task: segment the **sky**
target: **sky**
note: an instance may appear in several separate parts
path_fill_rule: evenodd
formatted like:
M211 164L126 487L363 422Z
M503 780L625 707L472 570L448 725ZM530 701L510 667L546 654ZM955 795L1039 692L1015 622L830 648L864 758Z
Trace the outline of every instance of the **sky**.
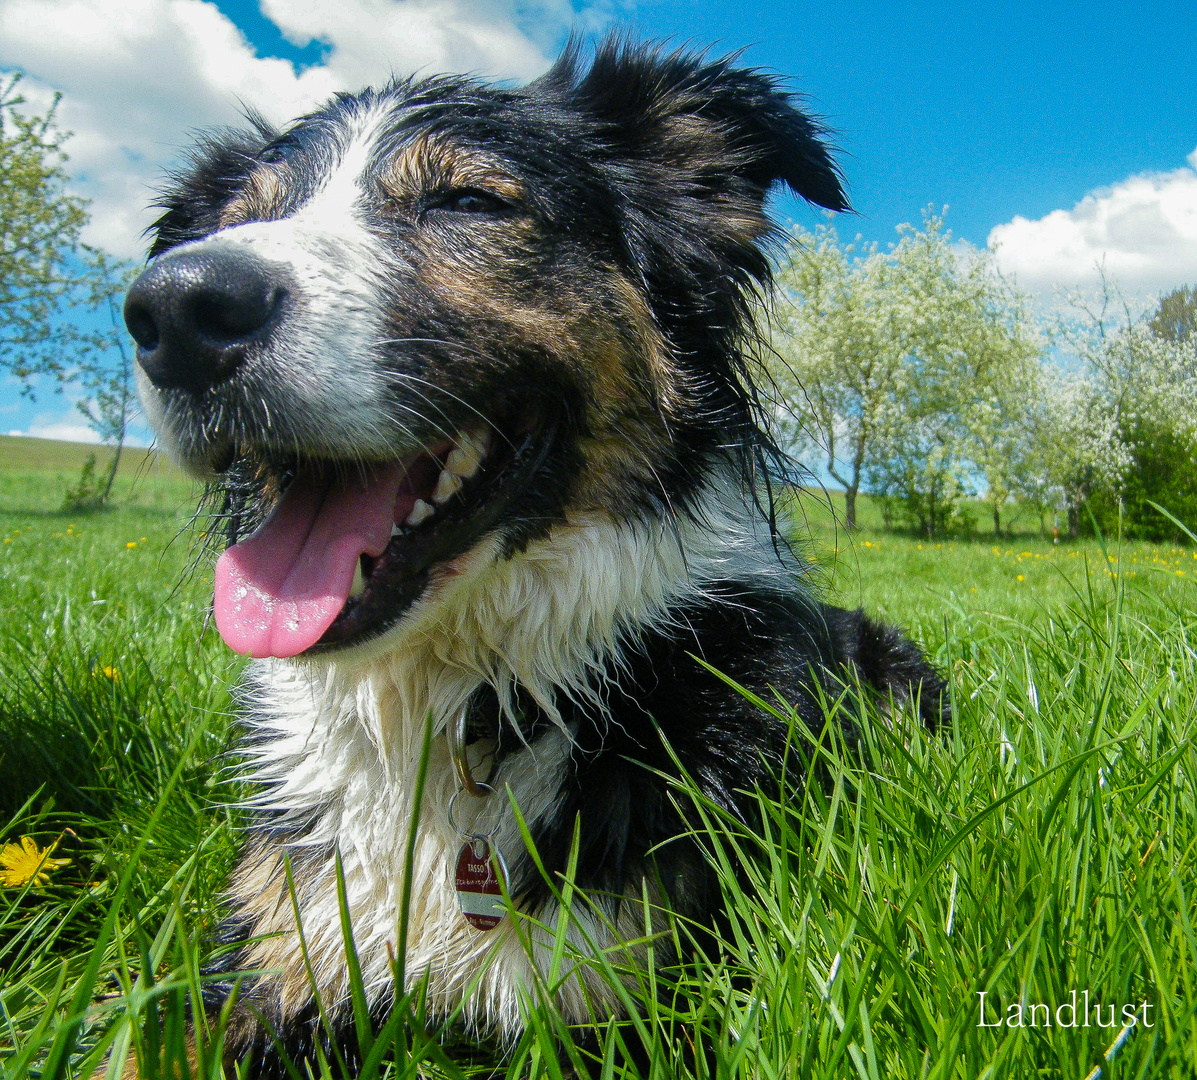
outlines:
M26 98L40 104L61 92L60 123L74 134L68 146L76 189L92 201L86 240L125 258L143 259L152 192L198 130L236 122L246 105L281 123L332 94L415 72L465 71L518 83L543 72L572 30L592 38L610 30L742 56L743 63L780 73L833 132L854 212L835 221L841 235L890 244L898 224L947 207L947 225L958 239L995 250L999 266L1026 292L1041 298L1092 286L1098 263L1129 295L1144 299L1197 279L1197 2L899 3L748 3L738 0L283 0L0 0L0 72L22 71ZM69 399L44 392L31 404L11 379L0 383L0 431L85 439L90 435ZM783 219L811 226L824 218L789 198L774 207Z

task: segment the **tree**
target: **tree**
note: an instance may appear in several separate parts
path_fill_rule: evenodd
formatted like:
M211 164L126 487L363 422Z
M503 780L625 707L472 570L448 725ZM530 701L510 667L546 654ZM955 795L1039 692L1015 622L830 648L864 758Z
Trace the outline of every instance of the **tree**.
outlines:
M1052 363L1044 363L1038 385L1039 393L1031 402L1025 418L1025 438L1014 464L1014 493L1042 513L1048 508L1062 504L1066 512L1069 537L1076 538L1079 533L1083 508L1097 493L1115 489L1129 464L1129 455L1120 435L1117 414L1111 407L1107 387L1089 370L1066 371Z
M77 352L75 365L62 375L84 392L76 406L103 442L114 447L113 455L102 478L97 483L92 476L84 476L67 499L68 506L77 509L102 508L110 497L130 422L138 407L133 378L133 359L122 315L123 296L139 270L135 265L110 259L100 254L96 260L85 305L107 318L108 327L80 335L81 349Z
M1117 489L1125 534L1151 540L1180 539L1180 531L1150 504L1160 504L1182 520L1197 522L1197 336L1180 333L1175 337L1157 336L1150 323L1127 326L1107 343L1107 354L1117 359L1116 367L1127 387L1120 399L1119 418L1120 436L1130 457ZM1117 509L1112 502L1104 515L1110 526Z
M54 120L58 98L43 116L27 112L25 99L18 93L19 73L0 86L0 366L21 378L29 388L37 374L59 375L79 344L72 327L57 317L94 270L94 253L80 243L81 232L88 219L86 200L67 191L66 155L62 147L69 134L58 129Z
M906 382L916 392L904 402L904 412L914 418L912 430L930 429L924 441L905 439L912 450L897 454L892 463L907 479L905 501L920 532L944 532L956 515L956 503L978 477L984 480L983 497L989 502L996 535L1001 533L1000 509L1011 493L1011 465L1020 424L1035 383L1042 344L1022 298L998 272L990 253L955 242L943 227L943 219L928 213L921 231L907 225L892 253L900 268L902 312L897 320L905 339L903 346L912 375Z
M777 383L799 417L799 428L809 442L820 442L826 452L828 473L846 490L846 528L856 527L856 499L870 456L884 426L900 359L885 328L883 262L874 249L853 260L854 245L842 245L834 228L822 225L813 235L798 227L777 280L791 306L781 314L778 361L770 366Z
M863 482L894 500L914 527L928 535L944 531L954 520L957 504L978 472L985 477L996 528L1000 530L1000 506L1010 493L1009 442L1037 373L1041 344L1018 294L996 272L990 254L954 243L941 218L928 212L921 228L899 226L900 240L883 254L873 247L856 254L852 245L841 245L833 228L811 234L799 229L778 279L791 304L781 317L776 377L811 430L821 432L829 474L845 488L848 527L855 526L855 498Z
M1166 506L1174 514L1197 521L1197 336L1185 330L1186 298L1193 290L1178 289L1164 297L1150 319L1136 319L1118 289L1103 276L1097 299L1072 299L1078 315L1066 329L1077 364L1076 378L1088 381L1088 393L1101 415L1102 439L1110 442L1110 448L1098 454L1085 482L1074 482L1067 488L1070 534L1078 533L1081 506L1087 501L1102 528L1148 539L1167 539L1176 535L1176 529L1150 505L1154 502ZM1095 463L1104 455L1105 466Z
M136 400L131 387L132 367L119 307L133 268L81 242L81 233L88 220L87 201L69 191L64 145L70 134L56 127L57 96L44 115L31 114L18 90L21 75L16 74L0 87L0 366L22 381L24 391L32 397L37 378L48 375L58 390L72 384L84 392L78 407L103 442L115 445L114 455L100 487L89 489L81 504L102 505L108 499ZM96 311L109 325L100 329L86 327L79 316Z
M1182 286L1161 297L1156 311L1148 321L1148 326L1152 334L1161 339L1179 344L1197 336L1197 289L1192 286Z

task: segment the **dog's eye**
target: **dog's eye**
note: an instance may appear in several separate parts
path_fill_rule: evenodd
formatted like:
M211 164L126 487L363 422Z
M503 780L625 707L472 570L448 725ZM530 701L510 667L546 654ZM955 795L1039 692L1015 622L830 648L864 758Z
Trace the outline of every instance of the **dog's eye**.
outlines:
M439 211L468 214L491 214L500 212L508 208L508 204L497 196L483 190L471 188L462 188L443 191L430 196L425 206L426 211Z

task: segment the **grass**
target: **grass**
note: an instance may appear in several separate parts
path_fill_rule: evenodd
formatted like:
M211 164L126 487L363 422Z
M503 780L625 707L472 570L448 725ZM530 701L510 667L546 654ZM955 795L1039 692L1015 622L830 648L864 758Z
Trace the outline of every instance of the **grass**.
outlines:
M865 505L862 530L850 539L807 497L804 552L837 602L864 605L910 627L952 681L956 715L949 731L930 736L904 718L866 725L859 745L843 745L830 722L816 750L825 783L809 785L799 800L761 792L763 829L751 836L706 808L708 846L724 880L729 918L721 951L631 980L650 1063L625 1075L663 1077L1092 1077L1190 1077L1197 1054L1196 876L1197 562L1191 549L975 539L933 544L880 531ZM150 463L121 478L116 510L75 518L58 512L61 457L42 468L35 457L0 478L0 794L0 843L28 835L70 860L41 888L0 888L0 1059L11 1076L88 1076L108 1047L133 1048L150 1073L180 1051L185 1001L196 993L223 882L237 845L236 793L224 769L236 660L203 624L211 583L184 530L192 494L185 480ZM530 1011L525 1039L503 1055L426 1024L417 991L401 995L394 1017L378 1031L361 1015L368 1074L382 1077L559 1076L558 1057L583 1053L550 1009ZM1088 1026L985 1026L1014 1006L1064 1005L1089 991ZM599 1033L605 1046L632 1035L615 1025ZM1122 1004L1151 1022L1123 1029ZM828 700L831 720L849 702Z

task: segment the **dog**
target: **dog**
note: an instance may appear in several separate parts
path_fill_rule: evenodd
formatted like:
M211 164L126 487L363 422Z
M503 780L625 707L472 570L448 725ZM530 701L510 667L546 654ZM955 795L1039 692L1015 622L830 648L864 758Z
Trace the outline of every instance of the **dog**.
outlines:
M749 820L755 787L774 784L792 733L711 671L771 699L780 694L814 734L826 723L820 696L856 678L886 703L913 702L932 727L945 715L944 684L917 647L894 628L820 602L779 532L771 493L785 459L771 435L754 365L758 302L768 295L773 226L764 203L775 183L831 211L848 205L825 133L772 76L702 55L609 39L588 52L574 43L545 75L518 89L441 75L342 96L279 131L253 116L248 130L209 135L163 191L148 267L129 292L124 316L137 345L139 393L163 446L216 492L229 545L216 563L214 621L227 644L252 658L239 697L256 823L230 883L226 970L263 973L242 987L225 1037L229 1061L254 1056L254 1076L285 1075L281 1056L313 1059L323 1038L316 1000L354 1042L337 875L341 875L369 1008L384 1016L394 993L392 961L404 912L408 983L423 981L430 1016L459 1016L471 1030L512 1040L549 960L549 939L494 900L500 876L516 910L552 927L558 910L552 886L568 868L593 905L573 911L569 943L583 954L644 938L645 898L702 925L718 918L720 889L670 784L684 770L707 801ZM611 988L577 963L554 1002L571 1023L601 1020L619 1011ZM218 1011L230 985L217 983L207 1007ZM530 857L521 821L546 872Z

